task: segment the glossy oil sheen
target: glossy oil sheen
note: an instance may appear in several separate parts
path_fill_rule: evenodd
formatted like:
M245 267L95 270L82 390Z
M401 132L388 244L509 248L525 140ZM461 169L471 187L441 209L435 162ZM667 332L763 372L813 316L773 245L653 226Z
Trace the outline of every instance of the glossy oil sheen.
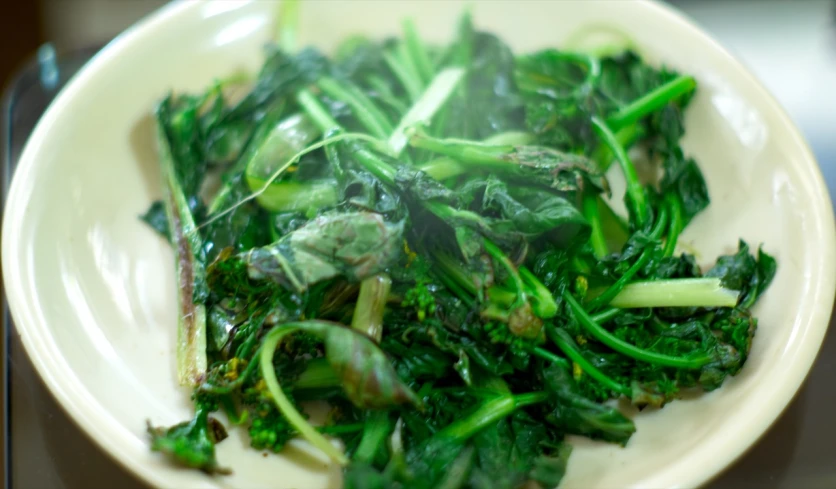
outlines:
M4 278L13 315L27 352L51 391L79 424L116 459L153 486L173 488L308 489L341 487L339 472L298 441L282 457L250 450L239 429L217 448L220 462L234 469L233 476L218 478L172 467L148 449L144 423L173 424L191 416L190 394L176 386L174 357L176 300L173 259L170 248L136 218L161 193L150 115L154 104L169 90L201 91L213 80L241 69L257 70L261 63L261 47L272 31L277 3L263 1L175 2L123 34L76 76L45 114L26 147L13 182L4 221L2 251ZM702 485L747 449L772 423L796 392L815 358L825 332L834 297L834 216L817 165L803 140L776 103L743 68L695 26L664 6L642 2L517 2L493 0L472 6L477 26L496 32L518 51L557 46L584 25L612 26L628 35L645 56L695 75L700 89L686 117L685 151L697 158L707 178L712 204L683 235L681 245L707 266L717 254L735 251L738 237L773 254L780 263L775 281L755 310L761 321L751 356L741 374L713 393L636 415L637 432L626 449L578 439L562 489L684 488ZM349 34L398 34L402 17L413 17L423 37L440 43L451 39L461 2L318 1L304 5L300 44L312 43L327 50Z

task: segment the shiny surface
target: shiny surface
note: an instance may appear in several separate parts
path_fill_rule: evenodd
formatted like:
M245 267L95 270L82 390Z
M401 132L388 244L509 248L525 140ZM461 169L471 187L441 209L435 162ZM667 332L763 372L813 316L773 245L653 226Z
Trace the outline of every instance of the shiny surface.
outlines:
M189 72L171 63L179 54L167 53L155 64L167 69L141 75L148 86L127 89L136 98L128 104L112 103L123 93L108 93L107 87L124 87L137 72L114 58L88 78L86 88L75 93L103 106L87 106L88 120L71 119L80 102L63 95L39 129L41 146L27 149L21 164L50 169L22 191L18 174L3 237L8 241L12 209L28 207L28 221L18 220L19 242L33 244L32 249L4 244L4 267L8 279L10 267L30 280L13 284L40 288L41 309L15 313L30 352L56 394L79 420L96 420L95 412L73 412L73 406L99 411L113 425L91 428L110 448L141 464L143 475L187 478L169 481L171 485L206 480L202 476L167 470L145 451L142 423L149 414L155 422L173 423L187 416L186 396L173 386L168 323L173 325L170 253L133 218L156 192L155 166L147 121L138 123L161 91L173 83L179 88L200 89L213 77L238 67L237 62L248 55L249 67L258 67L258 38L238 37L220 49L206 46L204 36L185 43L179 55L192 57ZM628 451L599 446L578 449L564 487L622 487L626 480L642 481L640 486L695 482L740 450L768 424L797 386L816 348L832 303L832 280L817 284L822 269L832 270L833 221L829 202L814 199L822 191L803 146L761 93L719 53L706 53L687 43L690 31L675 23L635 36L640 45L652 47L653 54L694 71L705 88L687 122L689 146L707 172L714 202L712 210L693 225L690 244L708 256L733 248L738 234L754 244L764 240L782 263L778 280L783 286L772 289L758 313L764 319L748 369L719 393L638 417L639 431ZM215 15L237 18L210 27L179 22L188 40L200 30L214 44L229 25L244 25L263 4ZM240 464L261 462L254 452L244 456L242 444L234 439L221 445L221 457L241 474L249 470ZM260 481L251 479L241 487L289 482L270 476L283 468L277 456L263 461ZM451 28L428 22L441 6L435 4L417 17L421 30L443 40ZM501 26L501 5L476 8L476 19L481 25ZM519 50L537 46L536 39L505 24L503 33ZM611 15L615 21L653 23L653 17L632 18L613 5L608 14L586 11L590 15ZM154 42L120 53L135 56L172 41L157 29ZM663 46L652 40L657 36L684 38L684 44ZM90 179L102 174L119 184L102 189ZM392 29L408 5L391 5ZM348 14L335 6L332 19L319 29L330 27ZM818 324L794 313L796 308L804 313L820 312ZM10 263L8 249L18 251L28 262ZM52 335L32 338L36 322ZM576 19L570 16L556 31L565 33ZM119 400L106 390L126 384ZM684 429L699 446L681 442ZM48 280L64 280L57 289L47 289ZM39 186L55 189L47 202ZM24 295L7 281L13 299ZM553 8L585 9L562 2ZM819 239L814 244L801 239L802 233ZM43 369L72 365L70 372ZM126 161L108 169L102 161ZM35 199L19 204L28 190ZM315 480L299 481L302 487L313 487ZM334 32L327 38L338 39L348 32ZM62 321L44 321L37 316L56 318ZM543 43L559 43L557 35ZM773 297L787 300L782 308ZM166 362L152 362L154 353ZM59 124L62 117L76 125ZM60 316L74 310L74 317Z

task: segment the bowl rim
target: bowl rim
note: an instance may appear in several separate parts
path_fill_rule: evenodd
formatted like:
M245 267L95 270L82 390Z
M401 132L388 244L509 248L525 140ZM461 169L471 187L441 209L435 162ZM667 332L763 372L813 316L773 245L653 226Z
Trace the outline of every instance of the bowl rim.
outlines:
M64 105L104 66L125 47L152 35L154 31L165 28L179 17L198 10L204 2L175 0L145 16L111 40L83 66L61 90L40 118L25 145L9 187L3 215L2 248L3 278L10 312L25 350L39 375L64 411L108 456L137 479L154 487L171 487L172 480L164 472L146 469L145 465L131 457L133 451L111 434L120 424L109 418L105 424L96 415L105 410L86 396L82 385L67 386L54 372L62 366L60 361L50 357L47 346L38 336L47 331L44 320L37 311L37 304L28 302L20 289L28 273L17 259L22 250L15 238L24 223L27 183L34 180L34 156L41 141L45 138ZM820 229L825 242L821 244L820 270L834 270L836 263L836 230L832 203L818 163L807 142L784 108L753 74L747 66L733 55L683 12L658 0L638 0L648 9L655 10L654 14L689 31L717 53L764 100L776 117L776 124L798 148L803 172L816 193L810 196L815 215L811 222ZM729 457L715 457L684 487L701 487L719 476L759 441L796 397L819 354L829 323L836 290L836 279L823 273L813 277L812 297L804 302L819 305L808 315L806 335L797 357L779 390L791 394L770 404L767 410L759 415L760 423L752 423L737 437L724 448ZM680 481L668 480L668 484L682 487Z

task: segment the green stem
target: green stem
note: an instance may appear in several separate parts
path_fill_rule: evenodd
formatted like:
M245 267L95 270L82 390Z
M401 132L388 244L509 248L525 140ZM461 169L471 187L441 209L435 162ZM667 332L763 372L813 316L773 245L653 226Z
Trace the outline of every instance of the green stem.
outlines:
M484 403L472 413L455 421L437 433L436 437L449 439L453 441L464 442L483 429L510 415L516 410L522 407L543 402L549 397L545 392L534 392L525 394L499 396Z
M565 359L559 356L552 352L540 347L534 347L530 349L530 353L544 360L548 361L557 365L565 369L569 369L571 366L569 362Z
M163 178L162 191L171 242L175 251L175 264L178 287L177 306L178 318L176 342L177 375L180 385L196 387L205 375L208 366L207 351L206 305L195 299L205 294L205 271L203 262L197 258L202 248L202 241L177 174L176 165L171 149L168 131L165 124L170 106L168 98L157 110L156 119L157 141L161 171ZM172 125L176 128L177 121L172 121Z
M297 100L307 114L321 130L324 135L336 130L342 129L338 123L309 90L304 89L297 92Z
M308 214L321 208L336 205L338 201L337 191L335 182L330 180L309 182L286 181L265 185L265 181L250 177L247 182L251 189L265 188L263 192L258 195L256 199L260 206L272 212L302 212Z
M643 134L643 130L640 125L634 124L622 128L614 132L615 138L621 147L628 148L632 146ZM614 156L613 152L605 145L599 144L592 153L591 157L593 161L597 162L601 171L606 172L609 168L613 160Z
M681 278L639 282L634 282L624 287L619 294L610 301L609 305L618 308L692 307L736 307L740 292L723 287L720 278Z
M417 101L420 96L422 89L420 81L411 74L409 69L404 62L399 59L390 52L385 52L383 55L386 63L401 83L412 102Z
M487 238L483 238L483 245L485 250L492 259L503 267L510 276L515 288L516 294L516 298L515 303L511 305L515 309L523 306L527 299L527 295L525 290L525 286L519 273L510 260L500 248Z
M349 461L345 455L336 448L305 419L296 409L281 389L273 364L273 357L280 342L285 336L301 329L291 322L283 326L276 327L267 334L264 340L260 358L262 376L269 392L280 412L291 425L309 442L324 453L335 462L343 466L347 465Z
M666 195L665 200L670 210L670 225L664 249L664 256L669 257L674 255L678 238L683 229L682 202L676 194L670 193Z
M299 0L283 0L279 5L277 18L276 39L277 44L286 52L291 53L295 51L296 47L297 32L299 16Z
M649 245L642 252L637 261L617 280L600 295L591 300L587 305L589 310L594 310L611 302L643 267L649 262L653 255L653 245ZM667 211L666 207L662 207L656 224L650 234L651 239L658 240L666 226L667 222Z
M640 181L636 170L633 164L623 146L621 146L610 129L606 124L597 117L593 117L592 122L593 128L600 139L612 152L620 165L626 181L626 198L634 215L639 229L643 229L650 218L650 209L648 205L645 190Z
M617 352L636 360L656 365L691 370L697 370L714 360L708 355L695 356L688 358L671 356L645 350L630 344L612 334L594 321L570 293L564 292L563 296L572 314L577 321L589 334L602 343Z
M460 68L447 68L436 75L428 87L422 92L391 134L389 138L389 145L395 155L400 154L409 141L406 131L419 124L428 124L436 113L450 97L464 75L464 70Z
M444 156L419 165L419 169L423 171L435 179L441 181L456 177L475 170L482 169L471 164L462 162L448 156ZM510 131L496 134L482 141L483 144L498 145L525 145L533 141L533 137L530 133ZM514 165L505 162L500 164L496 163L492 163L484 167L485 170L490 171L504 170L513 171L517 169Z
M380 139L385 139L392 133L393 127L387 116L375 106L373 101L348 81L338 81L329 77L323 77L316 84L329 96L345 103L349 106L357 119L372 135Z
M538 278L524 266L520 266L518 270L521 278L522 278L527 288L527 295L532 304L532 311L540 318L546 319L554 317L558 311L558 306L552 294Z
M611 391L630 397L633 392L630 388L619 383L609 377L589 362L582 354L573 340L566 331L556 328L552 325L547 325L546 332L548 336L563 352L568 357L579 366L581 370Z
M354 453L353 458L354 461L369 463L373 461L381 445L389 435L393 428L393 424L390 419L388 411L370 411L366 421L360 443Z
M590 243L596 258L601 259L609 253L605 236L604 235L598 210L598 195L586 192L583 196L583 213L591 228Z
M327 434L342 434L355 433L363 430L365 425L362 423L350 423L352 424L347 424L324 426L316 428L320 433Z
M414 24L411 19L406 19L403 23L404 37L408 54L411 57L419 75L426 84L432 79L434 73L434 69L428 53L418 34Z
M621 310L612 306L611 308L602 311L591 315L591 317L596 323L600 324L604 324L618 316L621 312Z
M660 86L618 110L607 118L607 125L614 130L617 130L628 125L635 123L643 117L661 108L669 102L685 94L694 90L696 86L696 80L690 76L682 75Z

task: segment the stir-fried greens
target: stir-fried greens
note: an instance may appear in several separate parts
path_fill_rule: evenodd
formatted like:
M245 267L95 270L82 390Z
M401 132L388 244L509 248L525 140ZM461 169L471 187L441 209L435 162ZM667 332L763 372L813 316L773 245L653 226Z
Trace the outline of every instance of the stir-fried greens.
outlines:
M497 36L477 30L466 13L449 47L422 42L412 22L405 21L402 37L377 41L359 37L347 39L330 58L312 48L293 51L292 15L287 14L280 42L268 47L265 63L255 79L237 78L218 82L201 95L170 94L155 109L164 195L143 218L173 244L179 288L177 369L180 383L194 390L195 419L168 429L149 427L153 448L187 466L218 474L230 471L215 459L215 447L227 434L216 413L223 413L231 429L247 429L252 448L280 453L289 440L301 436L342 467L348 488L516 488L529 481L547 488L559 485L571 450L565 436L574 434L627 446L636 426L610 402L622 398L639 407L666 405L688 389L714 390L743 367L758 325L750 311L775 275L776 263L767 253L740 240L737 253L719 257L707 271L677 245L679 235L709 203L709 193L696 161L681 149L684 114L698 85L692 77L647 64L632 50L600 57L551 49L517 55ZM311 424L302 407L313 400L325 400L333 407L325 423ZM615 212L609 180L623 178L626 215Z

